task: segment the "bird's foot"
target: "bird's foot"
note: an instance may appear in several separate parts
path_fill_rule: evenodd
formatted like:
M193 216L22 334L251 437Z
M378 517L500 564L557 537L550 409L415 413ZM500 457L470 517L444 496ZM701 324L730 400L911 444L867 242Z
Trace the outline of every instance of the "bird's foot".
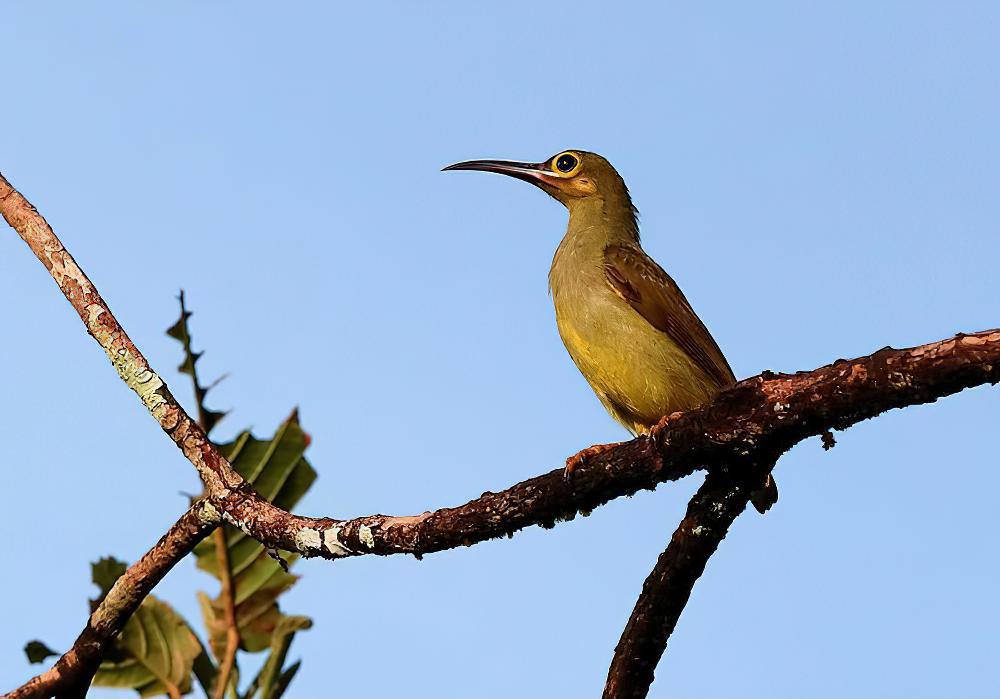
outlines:
M661 418L657 423L647 434L650 432L656 432L660 431L666 427L669 423L677 417L683 414L683 412L673 412Z
M576 469L584 464L590 459L620 445L622 443L612 443L608 444L597 444L584 449L572 456L567 458L565 468L563 473L564 479L569 480Z

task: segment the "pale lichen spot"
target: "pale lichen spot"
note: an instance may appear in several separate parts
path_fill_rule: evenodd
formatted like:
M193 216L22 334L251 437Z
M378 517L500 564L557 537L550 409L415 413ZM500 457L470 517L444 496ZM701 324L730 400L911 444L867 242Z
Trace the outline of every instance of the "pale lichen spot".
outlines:
M121 348L116 351L106 347L107 354L120 377L140 398L149 411L159 418L162 411L167 402L160 392L165 385L161 378L141 359L125 348Z
M315 551L320 549L322 541L320 532L313 529L304 528L295 533L295 543L298 550L304 553L311 551Z
M165 385L161 378L148 366L144 359L124 347L114 348L122 334L118 332L107 333L98 322L100 316L107 311L99 304L95 303L88 306L87 311L88 316L87 325L105 351L120 377L140 398L149 411L159 419L164 411L167 401L160 392Z
M325 530L320 534L322 542L329 553L338 557L351 555L353 552L339 540L340 527L335 526Z
M358 534L359 540L368 548L373 550L375 543L371 528L366 525L360 525Z
M198 514L199 518L203 523L208 524L217 523L221 521L222 515L218 509L210 502L206 500L203 502Z

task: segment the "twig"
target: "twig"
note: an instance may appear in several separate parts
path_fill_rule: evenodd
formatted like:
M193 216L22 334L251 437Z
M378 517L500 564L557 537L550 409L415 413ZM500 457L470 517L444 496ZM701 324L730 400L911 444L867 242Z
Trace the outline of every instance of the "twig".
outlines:
M213 534L215 540L217 565L219 569L221 586L220 595L223 603L224 619L226 626L226 646L220 664L212 699L223 699L226 691L235 662L235 658L239 647L240 638L235 609L235 587L228 553L226 532L224 526L219 526Z
M160 580L205 537L219 526L221 519L218 509L208 500L200 500L190 507L155 545L120 577L90 617L86 626L73 645L50 669L0 698L5 699L42 699L50 697L64 699L84 697L96 671L116 635L122 631L126 622Z
M239 629L236 617L235 602L236 593L227 543L227 533L224 525L217 528L212 535L215 540L216 559L220 582L220 597L223 609L223 618L226 625L226 644L221 658L212 693L212 699L223 699L233 670L240 641ZM179 322L167 333L172 333L176 327L183 349L185 360L181 367L190 377L198 416L197 423L207 436L210 432L216 419L205 404L206 394L211 387L205 388L200 384L197 366L200 355L194 353L188 320L191 314L187 311L183 289L178 296L181 312Z

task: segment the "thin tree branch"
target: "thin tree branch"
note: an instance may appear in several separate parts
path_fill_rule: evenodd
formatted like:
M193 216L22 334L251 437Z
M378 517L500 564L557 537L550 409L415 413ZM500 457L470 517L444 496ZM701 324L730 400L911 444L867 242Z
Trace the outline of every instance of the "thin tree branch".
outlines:
M164 431L172 438L196 468L210 493L223 496L244 490L250 494L245 482L208 441L204 433L170 394L164 381L156 374L117 321L95 287L34 207L0 175L0 212L41 261L78 314L89 332L105 351L122 380L137 394Z
M203 539L219 526L221 521L218 510L205 500L199 500L187 510L157 543L119 578L89 619L87 625L69 650L48 670L7 694L0 699L44 699L50 697L65 699L84 697L96 671L113 640L123 629L126 622L160 580Z
M756 454L781 454L798 442L831 429L842 429L891 409L929 402L973 386L1000 381L1000 329L964 335L904 350L886 348L874 354L791 375L767 373L743 381L719 395L711 405L666 418L651 432L585 461L566 482L560 468L497 493L488 493L464 505L408 517L376 515L347 520L292 515L260 498L222 456L173 397L115 319L95 288L36 210L0 175L0 211L49 271L90 332L107 353L122 379L138 394L158 422L195 466L226 520L269 547L329 558L368 554L429 553L507 535L533 524L549 525L618 498L684 476L707 465L739 463Z
M655 669L697 580L701 576L710 557L716 550L736 517L745 510L753 489L750 480L736 481L727 473L712 471L689 503L686 515L673 535L669 544L644 582L642 590L616 648L603 694L603 699L644 699L653 680Z

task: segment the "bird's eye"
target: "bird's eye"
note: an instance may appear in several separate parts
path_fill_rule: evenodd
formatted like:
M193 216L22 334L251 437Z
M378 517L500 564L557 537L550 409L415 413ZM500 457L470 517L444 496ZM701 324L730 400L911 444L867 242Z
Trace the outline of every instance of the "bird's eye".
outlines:
M555 168L560 172L565 174L570 173L579 165L579 159L574 155L570 153L563 153L556 157L555 162Z

